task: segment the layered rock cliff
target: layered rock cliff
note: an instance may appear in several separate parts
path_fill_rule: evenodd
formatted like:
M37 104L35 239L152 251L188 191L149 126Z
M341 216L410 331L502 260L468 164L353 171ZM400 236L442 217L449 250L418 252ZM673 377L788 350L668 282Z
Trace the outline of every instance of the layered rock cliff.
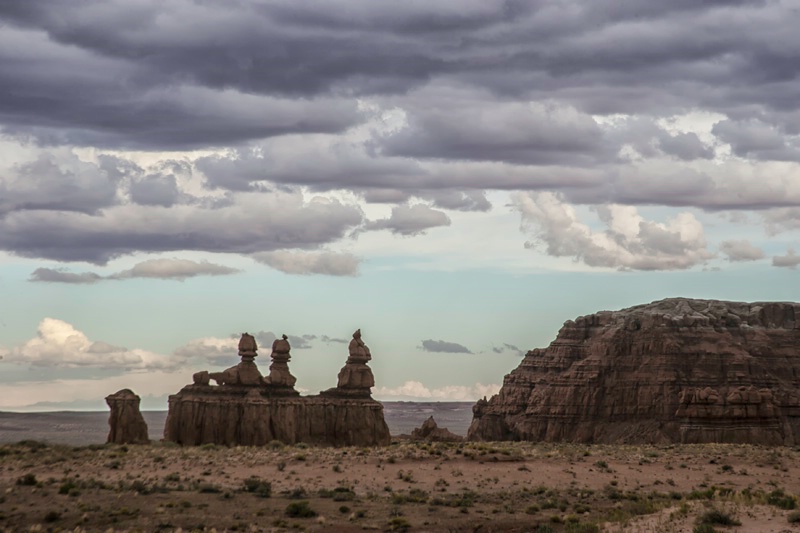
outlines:
M673 298L612 312L604 311L567 321L548 348L529 351L519 366L505 377L502 390L488 401L482 399L473 408L474 416L467 438L474 440L514 440L618 443L728 442L790 445L800 443L800 303L747 303Z
M389 445L391 438L384 418L383 405L372 399L327 398L320 396L271 396L268 388L204 385L187 385L177 394L169 397L169 411L164 432L165 440L185 445L197 445L209 443L225 445L263 445L275 440L290 444L301 442L315 444L341 446L368 446Z

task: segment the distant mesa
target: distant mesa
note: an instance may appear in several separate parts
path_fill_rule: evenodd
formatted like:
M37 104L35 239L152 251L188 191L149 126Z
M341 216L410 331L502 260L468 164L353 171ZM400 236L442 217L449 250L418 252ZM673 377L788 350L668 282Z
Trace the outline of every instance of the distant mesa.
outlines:
M414 440L434 442L460 442L464 440L464 438L451 432L446 428L439 428L433 416L430 416L422 425L421 427L412 430L411 439Z
M518 367L505 377L501 391L489 400L482 399L473 408L474 417L467 436L471 440L561 441L591 443L698 443L713 442L800 445L800 304L773 302L746 303L680 298L672 298L617 311L602 311L566 322L548 348L529 351Z
M339 374L337 386L314 396L302 396L294 389L297 379L289 372L291 346L286 335L273 341L269 376L263 377L256 364L257 348L255 338L247 333L242 334L239 344L240 363L221 372L201 371L193 375L193 383L169 398L169 409L164 432L165 440L187 445L196 445L210 443L228 445L263 445L275 439L290 444L300 442L341 446L349 445L362 446L389 445L390 434L384 418L383 405L370 397L375 378L366 363L372 358L357 329L349 346L349 357Z

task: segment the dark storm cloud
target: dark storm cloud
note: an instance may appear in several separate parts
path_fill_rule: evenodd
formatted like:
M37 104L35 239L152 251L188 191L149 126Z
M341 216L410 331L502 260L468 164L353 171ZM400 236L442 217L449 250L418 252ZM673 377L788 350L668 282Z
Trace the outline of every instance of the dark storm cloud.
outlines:
M426 339L428 340L422 340L420 347L423 351L441 353L464 353L469 354L474 353L466 347L458 343L440 340Z
M57 154L41 154L33 161L18 165L5 175L0 170L0 217L9 212L24 210L48 210L77 212L91 214L118 203L117 190L120 177L93 164L81 161L71 153L59 153Z
M589 113L641 112L659 114L697 109L734 110L753 105L768 110L796 110L797 97L793 82L800 69L795 57L798 15L789 4L772 1L669 2L655 7L651 1L542 3L517 1L376 3L363 0L332 3L258 2L213 3L177 2L85 2L67 5L53 0L35 0L0 4L0 15L6 23L0 35L0 118L8 131L34 135L46 142L130 146L210 146L298 131L339 131L358 120L350 96L401 94L437 79L455 80L505 97L556 101ZM480 136L455 142L451 130L454 123L475 122L474 110L453 122L420 116L411 121L411 129L433 136L431 149L399 136L391 145L395 152L437 157L434 147L466 156ZM536 137L522 130L518 139L485 155L542 162L550 156ZM597 148L578 123L575 135L557 148L572 153ZM514 146L525 138L535 141L530 155ZM555 129L556 139L567 132Z
M130 185L130 192L131 200L136 203L142 205L156 205L168 207L176 203L180 194L175 176L148 175L141 179L132 181Z
M789 136L775 125L764 122L758 119L750 119L742 121L726 120L716 123L712 131L719 139L729 144L735 154L741 157L762 160L789 161L800 161L800 139Z
M423 158L494 161L522 164L550 165L571 160L575 164L594 162L611 159L616 151L605 145L602 130L590 116L562 106L525 103L503 103L486 100L454 99L454 94L436 95L442 100L430 102L426 99L424 108L410 111L407 127L387 137L383 142L383 150L388 155Z
M192 206L175 206L168 210L159 207L124 205L109 209L98 215L49 211L22 211L11 213L0 219L0 250L7 250L22 256L67 261L83 261L102 264L115 257L139 251L158 252L184 250L198 250L240 253L252 253L292 247L313 248L340 239L349 230L361 224L363 215L358 208L335 202L313 201L305 204L300 194L254 193L235 198L231 205L215 209Z

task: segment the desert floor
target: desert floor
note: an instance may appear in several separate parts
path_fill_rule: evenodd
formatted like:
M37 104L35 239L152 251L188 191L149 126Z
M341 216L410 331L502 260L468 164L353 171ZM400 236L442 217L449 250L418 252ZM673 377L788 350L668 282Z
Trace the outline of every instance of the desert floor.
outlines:
M0 531L292 531L551 531L700 532L719 531L800 532L800 511L794 511L800 489L800 448L774 448L738 445L604 446L515 443L417 443L399 439L385 448L329 448L275 443L262 448L204 446L188 448L162 443L145 446L103 446L71 447L30 441L0 446ZM738 526L720 525L726 521L740 522Z

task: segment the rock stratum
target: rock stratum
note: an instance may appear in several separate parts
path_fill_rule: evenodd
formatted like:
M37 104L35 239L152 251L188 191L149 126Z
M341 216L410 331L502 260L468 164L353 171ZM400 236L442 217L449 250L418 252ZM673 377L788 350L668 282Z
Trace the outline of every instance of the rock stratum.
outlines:
M272 347L270 374L264 378L255 363L257 346L254 337L244 333L239 344L240 363L221 372L198 371L193 377L194 383L186 386L178 393L169 397L169 410L164 431L165 440L184 445L218 444L225 445L263 445L275 440L290 444L301 442L313 444L340 446L377 446L390 444L391 439L381 403L372 399L370 389L374 384L372 373L366 363L371 357L358 329L353 335L349 348L349 357L339 376L338 385L315 396L301 396L294 388L296 378L289 373L290 347L286 336L276 340Z
M467 435L469 440L515 440L599 443L694 443L713 442L800 445L800 304L773 302L748 303L672 298L617 311L604 311L567 321L548 348L529 351L519 366L505 377L501 391L488 401L484 398L473 407L474 418Z

